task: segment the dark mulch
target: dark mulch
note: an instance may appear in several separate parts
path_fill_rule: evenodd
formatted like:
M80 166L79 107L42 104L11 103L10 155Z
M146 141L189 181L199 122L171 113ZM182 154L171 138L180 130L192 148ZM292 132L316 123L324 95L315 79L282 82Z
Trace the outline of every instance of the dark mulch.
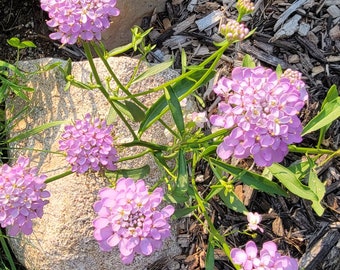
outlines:
M310 100L301 116L305 123L315 115L330 86L334 84L340 87L340 16L336 12L336 7L340 8L339 2L335 0L315 1L297 1L291 13L286 13L294 1L273 1L261 0L257 2L255 14L247 18L247 26L257 29L256 33L249 39L228 49L218 65L218 74L228 74L232 67L239 66L244 55L249 54L261 64L274 69L278 63L285 69L290 68L300 71L308 86ZM292 195L288 198L270 196L264 193L257 192L246 186L238 185L235 190L249 210L263 214L263 223L264 233L256 234L255 241L259 244L267 240L273 240L279 244L279 249L285 253L300 259L300 265L307 269L340 270L340 265L340 158L335 158L318 170L318 175L324 182L327 189L323 204L326 208L324 215L319 218L312 210L309 202ZM148 60L156 62L170 55L175 57L174 69L180 69L180 50L184 48L188 56L188 64L198 63L214 51L213 42L218 40L218 22L199 32L196 22L215 11L223 11L223 16L235 18L236 12L231 1L183 0L173 0L167 2L166 11L146 19L143 27L154 26L150 39L152 43L157 44L157 48ZM39 0L1 0L0 5L0 59L11 61L15 60L15 50L6 45L6 39L13 36L34 41L38 48L25 50L21 55L21 59L49 57L70 58L75 61L82 59L82 55L74 45L60 49L58 43L50 40L48 36L49 31L45 24L46 15L39 9ZM204 258L206 253L208 234L203 225L192 218L181 219L178 229L178 240L183 250L182 256L175 258L184 269L204 269ZM246 218L228 209L217 198L210 201L209 208L215 226L220 232L225 233L244 229L247 223ZM337 120L329 129L322 147L335 150L339 148L340 134L340 124ZM211 172L205 163L197 168L197 184L200 190L204 194L213 180ZM227 240L231 247L241 246L249 240L249 236L238 233L230 235ZM215 253L216 265L215 269L232 269L225 255L218 248ZM208 113L213 110L215 97L211 92L211 86L199 90L207 104ZM293 34L279 32L281 28L296 15L300 16L298 27ZM301 146L311 147L317 144L317 133L306 136ZM301 158L298 154L289 154L284 162L286 166ZM150 269L167 269L166 260L154 264Z

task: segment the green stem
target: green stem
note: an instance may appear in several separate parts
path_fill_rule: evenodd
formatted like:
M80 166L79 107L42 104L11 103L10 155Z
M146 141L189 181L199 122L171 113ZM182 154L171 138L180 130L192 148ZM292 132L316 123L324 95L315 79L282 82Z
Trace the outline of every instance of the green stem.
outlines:
M152 153L152 150L148 149L149 150L146 150L140 153L133 156L126 157L124 158L120 158L118 162L122 162L135 159L143 156L149 153Z
M289 151L292 152L308 154L321 154L332 155L336 153L336 152L331 150L325 149L305 148L307 147L298 147L294 145L289 145Z
M49 178L45 180L46 185L48 183L50 183L57 180L72 174L75 173L70 170L67 171L65 171L65 172Z
M88 42L84 42L83 45L84 50L88 61L89 61L93 75L99 87L99 89L107 100L111 106L119 116L129 130L132 135L134 139L138 139L138 138L134 131L127 121L124 116L119 109L115 106L114 102L110 99L110 96L102 84L94 63L93 58L90 47ZM119 86L118 82L117 85Z
M201 198L197 190L196 184L195 177L191 177L192 187L194 191L195 197L196 200L199 208L203 214L208 224L210 233L211 233L216 240L220 243L225 253L230 260L231 261L230 251L230 247L229 246L222 235L217 231L207 213L206 209L204 205L205 201ZM192 167L192 171L196 170L196 165L198 161L197 159L197 155L195 153L193 156ZM236 266L236 270L240 268Z
M120 81L112 69L110 65L105 57L102 53L101 51L95 43L91 43L95 51L102 61L110 74L116 83L119 88L139 106L145 110L147 110L147 107L141 102L131 94L127 87L124 86ZM159 122L175 136L176 136L176 134L163 120L159 120ZM112 102L112 98L110 96L106 97ZM128 86L132 85L129 81ZM135 75L136 70L135 68L134 73ZM136 136L135 140L138 137Z

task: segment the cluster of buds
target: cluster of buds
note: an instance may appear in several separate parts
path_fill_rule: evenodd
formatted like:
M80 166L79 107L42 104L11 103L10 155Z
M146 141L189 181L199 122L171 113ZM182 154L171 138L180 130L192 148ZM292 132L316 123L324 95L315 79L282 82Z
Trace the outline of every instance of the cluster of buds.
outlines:
M219 31L226 39L227 40L232 43L233 42L240 41L244 39L247 35L249 33L249 29L242 23L237 22L236 20L230 19L229 19L226 24L222 24Z
M248 14L252 13L254 10L254 3L249 0L238 0L237 4L236 5L236 9L238 10L239 14L242 14L242 16Z

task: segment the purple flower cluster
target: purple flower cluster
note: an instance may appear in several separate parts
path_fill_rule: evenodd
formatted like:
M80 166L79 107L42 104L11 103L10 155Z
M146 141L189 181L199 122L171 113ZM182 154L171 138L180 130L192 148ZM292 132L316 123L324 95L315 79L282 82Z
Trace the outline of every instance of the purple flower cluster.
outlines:
M107 125L105 120L100 121L98 117L92 121L91 115L88 112L85 116L84 120L76 120L74 125L66 125L64 132L61 136L62 138L59 142L59 150L66 151L67 156L66 159L72 166L72 171L81 174L87 172L88 170L99 171L102 167L112 171L117 169L115 164L118 160L116 148L113 145L113 138L111 134L113 127L112 125Z
M114 246L118 246L121 254L121 259L124 264L129 264L133 261L135 254L148 255L161 248L163 240L170 236L170 226L168 222L169 218L174 212L173 206L169 205L158 211L157 209L163 198L163 190L157 187L150 195L143 179L136 182L132 179L128 178L122 178L118 180L115 188L104 188L99 192L100 200L94 204L94 209L98 216L93 223L95 228L94 232L94 236L103 251L110 251Z
M116 4L116 0L41 0L41 7L43 10L48 12L50 20L46 22L48 26L57 28L56 32L50 34L50 38L54 40L61 40L61 43L66 44L73 44L77 42L78 38L85 40L100 40L102 31L110 26L109 16L118 16L120 12L115 6Z
M276 72L262 67L251 68L237 67L232 72L232 78L230 79L224 77L220 79L214 89L215 93L222 97L222 102L219 103L218 108L219 113L210 117L210 121L213 126L231 129L230 134L224 138L223 142L218 146L217 153L219 157L225 160L233 155L236 158L246 158L252 155L257 166L269 166L275 162L281 162L288 151L288 144L301 142L302 125L300 120L297 115L304 105L308 98L304 83L300 79L296 72L289 71L278 78Z
M50 193L45 190L46 186L44 182L46 178L46 175L37 176L37 168L31 168L27 167L29 163L29 159L24 157L19 157L16 164L12 166L12 167L6 164L0 167L0 223L2 228L8 227L8 233L10 236L14 236L21 232L27 235L32 234L32 219L43 216L43 208L49 201L43 199L50 197Z
M260 254L258 254L258 249L256 245L253 241L248 241L245 247L245 250L237 248L233 248L230 253L232 260L233 264L241 265L243 270L250 270L254 269L263 270L298 270L298 264L297 260L288 256L283 256L277 251L277 247L274 242L270 241L263 243L262 249L260 250Z

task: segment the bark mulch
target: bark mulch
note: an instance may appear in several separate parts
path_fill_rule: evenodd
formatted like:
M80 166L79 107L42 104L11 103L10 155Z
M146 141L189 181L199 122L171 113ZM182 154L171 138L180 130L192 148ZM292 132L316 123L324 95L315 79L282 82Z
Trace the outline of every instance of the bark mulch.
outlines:
M311 99L301 115L304 125L317 113L329 87L334 84L340 89L340 0L309 0L283 1L257 0L255 13L245 18L245 22L250 29L256 28L255 34L248 39L229 48L218 65L217 76L229 75L232 68L241 65L243 56L248 53L261 65L274 69L279 64L285 69L290 68L302 72ZM250 187L241 185L236 186L236 192L249 210L263 215L262 224L265 232L256 234L254 241L260 244L265 241L273 240L279 244L279 250L298 259L301 268L308 270L340 270L340 159L336 157L317 171L319 177L326 185L326 194L322 203L327 210L321 218L312 211L309 201L303 200L292 194L287 198L270 196L264 193L257 192ZM158 46L149 57L149 62L160 62L170 57L175 57L174 68L180 70L181 66L181 49L185 50L189 64L199 63L217 49L212 43L222 40L218 33L219 23L229 18L236 18L235 1L183 0L171 0L167 2L165 12L155 12L140 23L143 28L153 27L149 41ZM59 45L48 38L49 31L45 24L46 15L39 9L39 1L35 0L16 1L4 0L0 4L0 59L13 61L15 57L15 50L9 49L5 41L14 35L34 41L39 49L29 49L23 52L22 58L27 59L47 57L70 58L75 61L83 59L82 49L75 46L66 46L62 49L58 49ZM191 217L185 217L178 223L178 241L182 248L182 255L171 260L165 259L157 262L148 269L205 269L205 258L207 247L208 233L202 224ZM225 234L244 229L247 223L246 217L236 213L224 206L222 202L215 198L210 201L209 210L215 226L220 232ZM198 188L205 195L213 179L212 174L207 165L202 163L196 170ZM340 122L338 119L329 129L322 147L328 149L338 149L340 142ZM217 107L211 84L198 90L207 106L201 109L211 113ZM221 250L215 249L215 269L233 269ZM247 235L236 233L229 236L227 240L231 247L243 246L250 239ZM311 147L316 146L318 134L313 133L306 136L300 146ZM296 154L289 154L282 164L288 165L302 157ZM251 162L246 161L240 166L251 167Z

